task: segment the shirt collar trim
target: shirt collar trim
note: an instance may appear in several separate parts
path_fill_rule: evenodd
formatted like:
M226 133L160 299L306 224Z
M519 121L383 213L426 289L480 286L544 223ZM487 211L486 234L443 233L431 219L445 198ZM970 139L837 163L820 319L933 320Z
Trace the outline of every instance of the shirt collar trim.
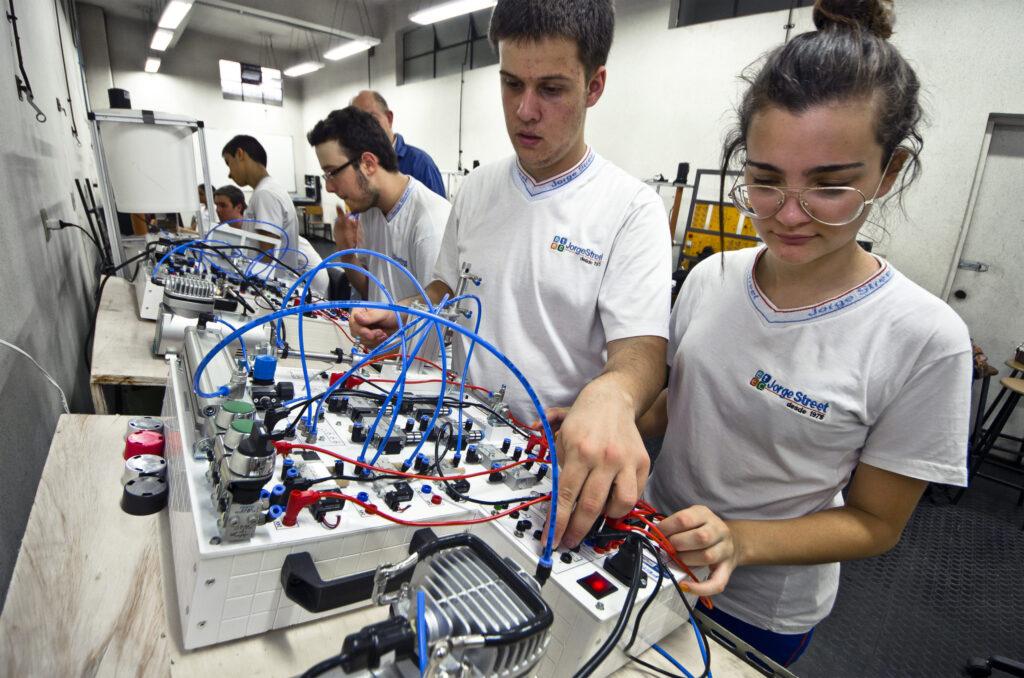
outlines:
M386 221L390 223L398 214L411 195L413 188L413 178L409 177L408 183L402 195L393 207L385 216Z
M584 174L593 163L597 156L589 146L583 158L573 167L540 183L536 182L523 168L517 156L515 164L515 173L518 178L520 186L529 197L535 198L563 187L569 184Z
M786 324L809 321L846 310L856 305L884 287L895 275L894 269L886 262L876 257L881 266L867 280L853 288L832 298L813 305L792 309L779 309L769 301L757 283L753 274L757 264L767 248L762 247L755 257L754 261L746 273L746 285L748 296L754 308L769 324Z

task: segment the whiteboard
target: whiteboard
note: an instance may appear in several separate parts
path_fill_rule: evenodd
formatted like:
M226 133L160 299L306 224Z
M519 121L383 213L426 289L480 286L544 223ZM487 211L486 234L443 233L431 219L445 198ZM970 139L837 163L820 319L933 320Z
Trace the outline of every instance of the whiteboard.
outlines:
M296 190L296 176L294 160L293 139L290 135L282 135L263 133L254 133L250 130L240 129L220 130L207 127L205 131L207 152L211 181L215 189L228 184L232 184L228 178L228 169L222 157L221 152L228 141L238 134L248 134L257 139L267 151L267 171L287 192L295 194ZM196 153L196 174L200 182L202 175L201 158ZM194 137L198 142L198 134ZM247 194L251 191L245 188Z

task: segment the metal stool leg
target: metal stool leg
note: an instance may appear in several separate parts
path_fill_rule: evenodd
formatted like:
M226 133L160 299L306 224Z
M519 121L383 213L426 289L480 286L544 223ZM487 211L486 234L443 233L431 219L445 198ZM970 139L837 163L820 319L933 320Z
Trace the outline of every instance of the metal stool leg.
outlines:
M971 448L975 446L977 441L983 430L983 425L988 415L985 411L987 403L991 377L990 375L986 375L982 378L982 382L976 414L975 424L970 438Z
M970 451L971 458L971 467L969 471L968 486L980 469L987 456L998 440L1003 428L1012 414L1021 396L1016 393L1011 392L1006 402L999 411L994 422L985 432L977 449ZM959 489L952 502L957 504L966 491L966 487Z

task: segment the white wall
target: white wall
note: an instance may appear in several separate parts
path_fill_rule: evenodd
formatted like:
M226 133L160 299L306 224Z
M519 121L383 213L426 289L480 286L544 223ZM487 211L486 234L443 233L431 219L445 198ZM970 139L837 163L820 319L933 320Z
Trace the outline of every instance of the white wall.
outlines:
M86 226L86 219L75 192L74 178L96 178L78 63L64 13L49 2L20 2L15 4L25 67L39 107L48 119L37 123L34 109L15 95L13 74L18 70L10 21L0 20L0 71L8 77L0 93L0 234L0 338L23 348L50 372L67 394L72 411L91 412L88 371L85 367L84 348L96 282L96 252L83 233L68 228L45 237L39 210L44 207L50 216ZM0 477L0 601L4 598L58 416L63 411L56 390L29 361L5 346L0 346L0 465L4 470ZM72 137L70 114L57 111L56 100L68 110L62 58L66 61L79 140ZM58 17L66 52L62 56L57 37Z
M284 84L284 102L282 106L265 105L224 99L221 91L218 61L222 58L268 65L267 51L254 46L205 35L190 27L175 46L164 54L159 72L151 75L142 71L153 29L147 23L107 14L105 24L112 85L129 91L133 108L153 110L184 115L202 120L207 127L217 130L246 129L257 138L262 134L286 135L293 137L293 165L295 186L302 187L305 144L302 136L302 84L286 78ZM94 53L102 54L102 45L93 44L103 37L98 33L87 33L83 28L83 39L87 57ZM90 92L93 108L108 108L108 100L106 90ZM93 77L93 65L89 63L89 87L105 82L100 76ZM210 163L224 165L220 156L209 158ZM82 11L87 15L96 8L82 4ZM272 176L276 171L272 164L267 168Z
M1017 43L1024 26L1024 8L1019 0L989 0L983 7L958 0L903 0L897 4L897 31L893 41L915 66L926 90L925 102L932 125L925 130L924 177L906 196L907 220L896 210L889 210L883 221L887 232L878 249L907 274L933 292L939 292L954 253L988 113L1024 113L1024 54ZM783 41L786 11L668 30L669 0L618 0L616 40L610 56L608 90L588 118L588 141L602 154L641 179L660 173L672 179L678 161L689 161L692 168L715 168L722 140L741 88L737 75L764 52ZM410 25L406 17L417 2L405 0L392 6L381 44L372 60L373 85L385 95L396 114L395 129L432 154L442 170L455 169L457 158L459 75L397 87L395 73L395 31ZM511 152L501 113L496 66L466 72L463 131L464 165L469 167L473 159L490 162ZM342 105L367 82L365 59L330 66L304 81L305 129L332 109ZM811 28L810 9L796 10L794 34Z
M890 258L907 274L932 292L939 292L952 262L990 113L1024 114L1024 52L1019 44L1024 33L1024 4L1019 0L989 0L983 3L952 0L904 0L897 3L898 21L894 42L915 67L925 90L924 104L931 123L924 131L923 174L918 186L908 194L905 207L910 219L892 219Z

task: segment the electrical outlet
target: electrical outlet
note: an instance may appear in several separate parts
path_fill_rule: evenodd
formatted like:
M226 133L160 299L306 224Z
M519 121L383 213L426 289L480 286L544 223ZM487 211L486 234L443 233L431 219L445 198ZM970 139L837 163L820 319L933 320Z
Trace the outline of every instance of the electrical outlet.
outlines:
M45 237L47 242L50 240L52 231L61 230L61 219L49 217L45 207L40 210L40 216L44 231Z
M45 208L41 208L40 211L40 218L44 229L44 233L46 241L49 242L51 236L51 232L48 221L49 223L47 212Z

